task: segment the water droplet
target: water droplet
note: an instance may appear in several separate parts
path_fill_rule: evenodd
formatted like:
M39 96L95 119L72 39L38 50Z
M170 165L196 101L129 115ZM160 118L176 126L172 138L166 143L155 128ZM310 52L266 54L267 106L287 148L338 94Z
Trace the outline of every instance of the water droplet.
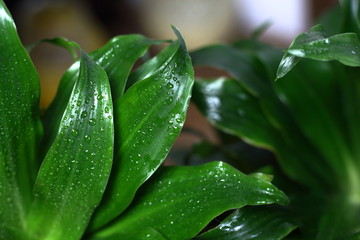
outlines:
M90 118L92 119L89 119L89 124L92 126L96 125L96 120L94 118Z
M85 135L85 137L84 137L86 142L90 142L91 141L91 137L89 135Z
M77 129L72 129L72 135L74 136L78 136L79 133Z
M80 116L82 118L83 118L87 117L88 113L85 111L83 111Z
M175 86L173 84L169 82L167 85L167 88L171 89Z

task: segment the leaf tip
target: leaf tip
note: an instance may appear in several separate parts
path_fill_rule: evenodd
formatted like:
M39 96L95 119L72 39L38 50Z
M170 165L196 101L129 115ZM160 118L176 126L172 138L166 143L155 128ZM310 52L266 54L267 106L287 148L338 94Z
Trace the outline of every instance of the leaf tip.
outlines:
M181 34L178 28L177 28L173 25L171 25L172 29L177 37L179 41L181 47L185 50L187 49L186 46L184 39Z

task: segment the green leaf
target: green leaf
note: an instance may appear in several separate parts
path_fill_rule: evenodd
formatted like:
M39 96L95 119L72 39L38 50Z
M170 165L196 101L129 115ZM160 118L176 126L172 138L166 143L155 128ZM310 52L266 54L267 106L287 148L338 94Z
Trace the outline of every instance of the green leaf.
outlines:
M248 204L254 205L274 203L287 204L287 198L283 193L268 182L251 177L245 175L226 164L221 162L212 162L204 165L189 167L167 167L160 169L154 177L142 187L132 205L117 219L108 227L101 230L89 239L115 239L128 231L136 233L137 229L142 229L150 227L161 233L165 238L174 240L189 239L198 233L215 217L227 210L241 207ZM151 231L149 235L151 240Z
M97 65L83 52L81 59L79 76L61 121L58 133L40 168L34 190L35 198L28 219L28 228L32 239L79 239L83 233L93 211L101 199L109 177L112 163L114 138L112 103L108 79L104 70Z
M38 153L38 144L42 134L42 128L40 120L38 107L39 103L40 89L38 76L26 50L21 43L18 36L14 22L10 14L3 1L0 0L0 93L0 194L1 198L0 205L0 239L22 239L21 233L24 227L26 215L32 200L32 187L35 181L38 165L37 161Z
M288 51L284 54L283 58L282 58L277 71L277 79L281 78L287 74L299 61L299 56L296 56L291 53L287 52L290 50L299 48L299 47L318 40L324 39L326 38L324 30L322 26L320 25L316 25L306 32L305 32L301 34L293 41L289 47Z
M232 45L243 52L246 52L255 56L261 60L261 61L264 65L267 72L267 75L269 79L273 79L276 75L276 70L282 57L282 52L278 49L269 45L267 45L258 41L250 39L251 40L245 39L243 40L236 41L236 42Z
M144 55L147 50L151 45L159 43L159 41L150 40L140 35L126 35L116 37L111 40L103 47L90 54L90 57L106 71L110 81L112 92L112 96L114 100L123 94L124 89L128 75L137 59ZM43 120L45 130L45 134L42 146L43 146L43 155L45 155L51 144L56 136L60 122L61 117L63 114L79 72L79 62L75 62L68 70L61 79L55 98L45 113Z
M135 83L144 79L154 74L154 72L159 70L158 69L163 65L164 65L171 55L177 50L179 46L177 42L172 42L172 44L171 44L165 48L158 54L154 57L147 61L130 74L128 80L126 84L126 90L130 87Z
M351 237L357 239L356 234L359 230L360 213L360 209L359 205L355 205L349 202L342 197L345 196L340 194L334 199L329 199L328 203L325 203L323 207L325 210L321 217L319 222L316 240L328 239L330 240L351 239Z
M97 209L91 229L93 230L103 225L121 213L129 204L133 198L138 187L144 183L155 171L160 165L168 154L169 150L180 132L184 123L193 85L194 78L192 65L184 43L178 32L179 42L178 48L168 58L160 68L156 71L151 70L152 74L140 81L130 87L123 96L115 102L115 123L116 130L119 134L116 143L115 160L112 174L110 182L101 206Z
M334 179L332 184L333 188L342 188L349 187L350 191L358 192L359 180L359 176L355 173L359 167L355 160L351 147L350 142L357 137L350 140L348 136L354 134L347 130L348 113L344 109L344 103L336 99L348 99L352 95L346 96L349 92L344 94L340 91L347 91L346 88L348 82L355 79L340 78L339 71L334 71L334 69L342 70L343 66L337 64L333 64L311 61L303 61L294 71L287 76L286 81L282 81L276 84L279 95L283 96L284 101L289 105L302 131L312 145L314 145L326 160L323 164L323 169L327 168L328 173L324 173L324 175L331 173ZM355 116L353 111L350 119ZM353 131L358 128L352 128ZM352 91L356 91L355 87ZM359 148L354 146L354 149Z
M194 239L199 240L235 240L239 239L244 240L251 240L255 239L258 240L281 239L287 235L296 228L296 225L289 219L284 210L270 206L247 206L237 210L226 218L221 224L214 229L207 232Z
M65 38L61 38L59 37L57 38L47 39L43 39L32 44L28 46L27 47L27 51L31 52L33 48L37 46L41 43L48 43L62 47L66 49L71 54L75 61L76 59L77 61L78 57L77 53L74 47L78 48L77 47L76 44L70 41Z
M341 8L342 12L340 16L341 16L341 23L342 25L341 32L354 32L359 34L360 32L360 17L359 12L360 14L359 1L357 0L341 0L340 3Z
M205 117L217 127L224 131L237 136L249 143L253 145L269 149L275 152L282 167L290 177L309 187L324 191L324 184L332 186L333 182L333 178L328 175L329 171L325 160L313 146L309 144L300 131L290 125L283 124L281 129L276 129L270 122L264 113L261 103L269 99L257 98L248 93L238 82L232 79L225 79L221 78L216 80L200 80L195 82L193 96L193 100ZM270 110L268 114L274 114ZM317 162L312 160L317 158Z
M303 58L308 58L323 61L330 61L335 60L339 61L345 65L352 66L360 66L360 42L357 34L353 33L343 33L345 34L340 34L327 38L316 40L299 45L295 47L290 47L287 52L295 56Z
M235 48L230 46L222 45L215 45L207 47L191 52L191 57L194 65L202 65L211 66L225 71L229 73L233 78L237 79L248 92L255 96L257 96L262 93L269 91L269 83L263 81L259 74L260 72L264 72L264 68L261 64L258 58L242 52Z

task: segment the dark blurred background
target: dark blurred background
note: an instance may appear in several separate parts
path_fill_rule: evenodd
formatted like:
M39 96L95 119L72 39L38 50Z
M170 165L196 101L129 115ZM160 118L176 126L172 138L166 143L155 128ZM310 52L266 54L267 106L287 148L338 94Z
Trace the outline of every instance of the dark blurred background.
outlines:
M229 43L237 39L249 37L252 31L265 22L272 23L261 37L261 40L284 49L298 34L308 29L321 14L336 4L337 0L173 0L79 0L75 1L67 0L4 0L8 7L17 25L20 37L25 45L32 43L43 38L49 38L62 36L79 43L84 50L91 51L100 47L112 37L118 35L134 33L139 33L154 39L175 39L170 27L171 24L177 26L181 31L190 50L213 43L225 42ZM31 56L39 73L42 86L41 108L46 108L51 101L55 94L59 80L66 69L72 64L73 60L68 52L62 49L48 44L43 44L32 51ZM191 104L185 128L194 129L204 135L210 142L217 143L218 139L217 134ZM174 159L179 157L175 154L181 154L201 138L194 137L194 134L183 134L176 143Z
M296 35L306 30L322 13L335 4L337 0L222 0L87 0L5 0L16 22L21 39L25 45L32 43L40 39L45 38L62 36L79 43L84 50L90 51L100 47L113 36L132 33L140 33L154 39L173 39L174 35L171 30L170 25L175 25L180 29L190 49L217 42L230 42L236 39L247 37L257 27L267 21L271 23L270 27L266 30L261 39L279 47L286 47ZM55 93L58 81L64 71L72 62L70 55L61 49L43 44L45 45L35 49L32 56L40 75L41 80L45 90L42 95L41 105L45 107L48 105Z

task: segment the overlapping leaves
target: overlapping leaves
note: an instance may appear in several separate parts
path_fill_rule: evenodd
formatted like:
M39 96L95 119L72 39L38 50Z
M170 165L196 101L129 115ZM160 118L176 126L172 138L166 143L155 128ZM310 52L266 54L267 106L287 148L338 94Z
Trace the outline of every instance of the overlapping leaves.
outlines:
M3 200L0 205L0 239L75 239L104 237L108 239L119 236L141 239L150 236L154 239L187 239L196 235L215 216L229 209L250 204L287 203L287 196L268 182L244 175L231 167L222 163L216 163L195 167L178 167L162 169L136 193L162 163L179 133L184 123L193 85L193 70L185 44L178 30L174 28L178 39L157 56L138 68L126 82L134 64L147 50L150 46L162 42L150 40L140 35L117 36L102 48L88 55L81 51L81 59L67 71L61 81L57 95L42 119L44 130L43 134L38 107L39 99L39 82L31 61L17 35L14 23L4 3L0 0L0 21L2 37L0 41L0 98L1 122L0 175L0 193ZM74 51L65 39L59 38L49 41ZM181 233L186 222L186 232ZM178 212L179 207L183 209L183 214ZM133 219L139 220L135 225Z
M359 51L360 43L358 38L358 1L343 1L343 9L346 13L343 29L357 29L354 33L339 33L333 36L327 37L320 24L298 36L286 51L281 61L279 50L267 48L264 52L265 44L250 44L241 41L232 46L211 46L191 53L195 64L212 66L227 71L233 79L217 79L196 81L193 100L206 117L216 126L226 132L237 135L249 143L274 151L281 166L286 175L302 185L311 194L305 197L297 187L286 188L292 195L294 214L302 224L301 229L303 238L330 239L345 239L351 235L356 236L358 230L360 193L358 188L360 183L359 142L359 111L360 107L359 68ZM232 54L224 56L217 49L221 48ZM275 76L274 61L281 62ZM274 78L284 78L274 83ZM214 232L215 236L220 236L221 232ZM236 69L233 63L238 63ZM340 216L339 211L346 216ZM333 196L343 196L338 198Z

